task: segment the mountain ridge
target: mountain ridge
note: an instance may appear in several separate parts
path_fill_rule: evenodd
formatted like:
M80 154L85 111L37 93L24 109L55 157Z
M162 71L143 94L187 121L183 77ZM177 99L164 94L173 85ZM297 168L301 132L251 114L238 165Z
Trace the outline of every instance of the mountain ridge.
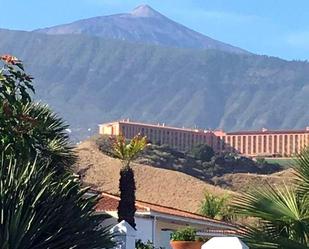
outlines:
M102 37L110 39L117 39L132 42L137 42L172 47L203 49L216 49L228 52L245 54L249 54L249 52L242 49L208 37L170 19L147 5L140 5L134 9L129 13L116 14L105 16L101 16L84 19L61 25L35 30L33 31L52 35L71 34L81 34Z
M222 128L228 131L234 130L267 128L272 129L305 128L309 122L309 111L307 97L309 93L309 62L286 61L273 57L228 53L216 50L203 50L159 47L154 45L137 44L116 40L109 40L81 35L50 35L28 32L0 30L0 53L11 53L24 60L26 70L35 77L38 99L48 104L71 124L74 139L79 140L93 134L100 123L126 118L151 123L165 122L167 124L181 127Z

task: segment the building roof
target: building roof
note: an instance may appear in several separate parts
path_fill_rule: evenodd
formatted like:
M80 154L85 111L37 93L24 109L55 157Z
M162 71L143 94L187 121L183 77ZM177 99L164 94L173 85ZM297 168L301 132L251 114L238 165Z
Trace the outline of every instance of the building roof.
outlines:
M142 201L136 201L136 204L135 204L137 212L141 213L144 212L148 214L151 212L160 213L160 214L169 215L175 216L181 218L187 218L202 222L208 222L214 224L232 227L234 227L234 225L232 224L213 219L208 218L204 216L189 212L161 205L146 202ZM97 211L99 212L116 211L117 209L120 198L117 196L113 195L103 192L101 196L103 196L102 197L97 205L96 210Z
M270 130L263 128L262 130L248 131L223 132L225 131L222 130L214 130L216 131L202 129L198 129L182 128L167 126L163 123L164 124L150 124L138 122L131 121L128 119L124 119L126 120L122 120L108 123L101 124L98 126L106 125L110 125L118 123L121 124L128 124L147 127L152 128L163 128L178 131L182 131L200 133L214 134L217 132L225 133L225 135L250 135L277 134L298 134L309 133L309 127L303 128L305 129L291 130Z
M201 129L195 128L197 129L187 128L183 128L168 126L163 123L164 124L150 124L138 122L134 122L129 120L120 120L122 121L117 121L113 122L100 124L99 126L111 125L119 123L120 124L126 124L140 126L152 128L160 128L173 130L178 131L190 132L199 133L204 133L208 134L213 132L211 130Z
M299 130L268 130L252 131L241 131L231 132L227 132L226 135L262 135L283 134L303 134L308 133L309 135L309 129L305 128L307 129Z

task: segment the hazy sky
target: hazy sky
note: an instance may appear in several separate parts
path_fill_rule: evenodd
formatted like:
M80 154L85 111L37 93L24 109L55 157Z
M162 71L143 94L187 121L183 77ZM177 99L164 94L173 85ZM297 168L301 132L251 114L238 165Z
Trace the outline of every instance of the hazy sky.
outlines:
M28 30L65 23L84 18L123 12L128 12L139 4L148 4L163 14L176 21L213 38L245 49L258 54L266 54L288 59L309 59L309 0L194 0L115 0L0 0L1 11L0 16L0 28Z

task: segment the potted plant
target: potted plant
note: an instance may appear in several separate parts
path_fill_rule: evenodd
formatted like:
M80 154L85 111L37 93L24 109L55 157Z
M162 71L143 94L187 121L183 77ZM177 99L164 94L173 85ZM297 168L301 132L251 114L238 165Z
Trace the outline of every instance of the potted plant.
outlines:
M177 230L171 234L171 239L170 244L173 249L201 249L201 247L203 243L202 241L196 239L196 231L195 229L190 227L188 227L181 229Z

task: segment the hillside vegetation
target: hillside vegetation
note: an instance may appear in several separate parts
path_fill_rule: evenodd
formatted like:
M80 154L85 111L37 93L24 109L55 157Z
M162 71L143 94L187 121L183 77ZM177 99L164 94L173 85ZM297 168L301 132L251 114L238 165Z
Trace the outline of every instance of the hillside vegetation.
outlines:
M234 54L213 50L197 50L169 48L123 42L79 35L47 35L30 32L0 30L0 53L11 53L23 59L26 67L36 79L37 96L56 110L71 124L73 138L78 139L90 135L99 123L130 117L136 120L155 123L162 122L172 125L189 127L222 128L229 130L272 128L302 128L308 125L309 111L307 97L309 93L309 63L295 61L289 62L276 58L264 56Z
M267 174L275 173L283 169L279 164L273 163L269 163L265 160L255 161L251 159L231 153L228 153L220 155L215 155L211 147L204 145L203 146L210 149L213 154L203 160L202 160L193 152L200 146L195 146L193 151L181 152L166 145L161 145L149 144L138 159L139 163L161 168L182 172L208 182L212 183L212 177L219 177L225 174L236 173L244 173ZM93 137L93 139L96 143L99 149L104 153L110 156L113 156L112 149L112 145L109 136L102 135Z

